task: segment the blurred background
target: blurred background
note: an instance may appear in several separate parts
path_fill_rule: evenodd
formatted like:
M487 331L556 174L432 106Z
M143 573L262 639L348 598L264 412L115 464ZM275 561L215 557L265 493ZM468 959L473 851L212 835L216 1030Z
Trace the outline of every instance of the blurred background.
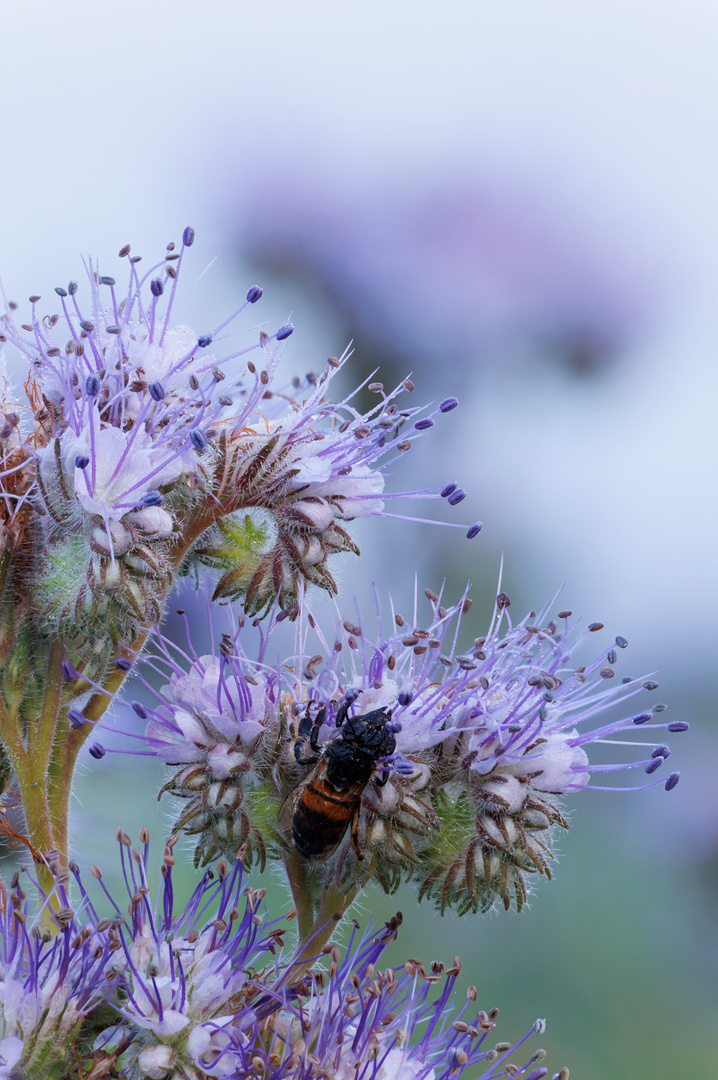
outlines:
M416 906L412 893L367 896L365 906L383 920L401 907L407 917L397 955L449 960L458 950L483 1008L502 1008L501 1038L517 1037L542 1015L551 1074L565 1063L580 1080L638 1080L717 1074L715 890L718 886L718 738L715 721L716 352L718 348L718 120L718 9L698 0L546 0L343 3L315 0L105 2L28 0L3 8L0 272L8 298L21 302L81 275L81 255L100 257L104 273L116 273L120 246L157 259L188 223L198 230L192 263L198 275L218 256L177 314L201 333L221 319L252 282L265 286L262 315L274 327L291 315L297 329L286 355L287 374L316 370L353 340L355 356L345 390L379 366L387 386L413 371L417 400L459 396L462 405L410 455L394 486L459 482L470 494L451 518L486 523L481 537L469 544L459 531L380 520L356 529L365 557L338 570L345 594L365 588L367 575L402 599L412 591L406 567L417 567L420 586L474 582L476 625L487 620L503 551L505 588L517 613L540 605L563 583L562 604L630 640L624 673L657 672L672 718L692 721L692 735L674 738L672 763L684 776L674 793L577 795L554 881L540 886L527 913L459 921ZM87 765L76 791L77 859L115 868L114 829L148 824L159 842L169 819L155 801L159 773L150 762L115 758Z

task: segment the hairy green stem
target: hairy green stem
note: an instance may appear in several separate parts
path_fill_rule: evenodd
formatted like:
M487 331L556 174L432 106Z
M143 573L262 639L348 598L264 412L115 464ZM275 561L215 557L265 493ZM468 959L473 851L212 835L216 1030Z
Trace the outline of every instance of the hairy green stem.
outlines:
M308 935L301 934L298 942L296 959L291 968L291 977L293 982L299 981L312 967L324 948L329 943L342 919L351 907L360 889L359 885L353 886L346 892L331 882L326 881L320 903Z
M362 883L356 883L348 889L339 888L332 880L325 880L320 895L317 888L318 880L310 874L310 864L293 850L284 853L284 863L297 915L298 935L296 959L292 967L292 981L298 981L312 966L317 957L332 938L339 924L354 902L362 887Z
M284 853L284 864L292 895L294 906L297 912L298 938L300 942L306 941L311 934L314 923L314 900L310 883L307 878L305 870L306 864L294 849Z

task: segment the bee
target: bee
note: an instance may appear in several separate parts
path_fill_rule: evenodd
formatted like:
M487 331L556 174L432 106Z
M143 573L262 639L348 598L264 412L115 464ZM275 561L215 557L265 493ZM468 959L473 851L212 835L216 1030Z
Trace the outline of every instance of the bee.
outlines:
M337 731L320 748L318 740L320 729L326 717L326 707L322 706L312 721L309 705L299 725L294 747L295 758L300 764L315 765L314 769L297 788L293 800L292 839L297 852L306 859L320 862L326 859L338 848L349 826L351 843L358 858L363 858L359 843L359 820L362 794L376 772L377 761L394 752L396 744L395 735L388 725L391 718L391 711L383 708L349 718L348 711L354 699L347 699L338 709L336 719ZM387 773L383 779L374 780L379 787L389 778Z

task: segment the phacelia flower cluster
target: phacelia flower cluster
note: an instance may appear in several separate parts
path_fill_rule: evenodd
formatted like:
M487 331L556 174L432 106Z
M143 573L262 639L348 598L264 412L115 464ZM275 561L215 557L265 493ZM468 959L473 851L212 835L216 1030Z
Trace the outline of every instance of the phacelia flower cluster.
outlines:
M316 968L293 985L294 1000L275 1013L269 1023L264 1062L269 1066L263 1075L274 1080L314 1080L323 1076L344 1080L446 1080L466 1074L479 1080L510 1076L541 1080L549 1071L538 1064L546 1055L540 1048L527 1057L522 1045L534 1034L546 1030L542 1019L517 1043L491 1042L499 1010L475 1011L476 989L470 986L463 1008L457 1008L455 986L462 964L457 956L449 968L437 961L425 966L419 961L408 961L402 969L381 968L380 962L388 944L395 939L403 917L398 912L379 934L354 932L344 953L334 945L325 947L329 968ZM567 1080L568 1071L563 1069L559 1080Z
M657 684L645 678L616 677L615 665L627 643L620 637L588 664L579 662L601 624L583 626L566 610L551 618L551 605L512 624L507 594L499 593L488 631L461 650L462 623L472 603L466 595L447 608L438 594L427 589L427 617L421 617L417 600L410 620L391 608L391 623L385 623L378 605L374 630L358 614L349 621L331 606L322 620L301 604L291 630L277 609L265 625L248 625L241 613L210 655L197 656L187 635L187 653L174 648L158 633L151 663L169 672L169 683L156 694L157 708L135 703L135 711L148 722L135 752L155 754L175 769L165 789L186 804L176 824L198 838L198 858L203 860L244 843L261 856L283 857L292 848L291 816L303 784L313 773L294 752L301 718L324 712L324 724L315 734L319 772L335 736L340 708L345 727L378 709L392 736L393 752L374 762L374 776L359 793L352 826L335 852L327 852L324 871L346 886L372 872L388 892L406 875L443 910L450 905L461 911L484 909L499 898L506 907L526 901L528 874L550 875L553 827L568 828L562 809L565 797L591 786L592 776L640 768L649 776L639 788L661 783L670 791L679 777L653 778L671 753L666 745L626 738L639 730L683 731L686 722L665 723L662 703L627 709L628 701L654 693ZM620 764L597 757L598 747L625 741L633 756ZM336 797L347 799L348 782Z
M161 882L155 904L151 903L148 877L149 835L141 829L140 848L132 848L130 838L120 829L118 835L129 905L127 916L104 885L100 868L91 869L114 913L110 918L99 918L76 866L72 866L82 897L82 906L109 935L114 947L113 962L118 992L112 999L117 1021L98 1034L92 1051L95 1062L112 1056L128 1076L161 1079L171 1075L200 1080L206 1076L234 1076L241 1057L247 1069L252 1056L242 1052L256 1041L256 1015L246 1002L257 992L250 971L271 963L283 936L276 926L265 927L259 908L264 892L246 886L241 858L205 873L183 910L176 912L172 877L174 837L166 845L161 866Z
M412 385L408 379L388 393L379 382L369 384L377 403L364 412L353 405L355 394L332 401L331 381L347 360L330 358L321 374L282 380L277 367L292 326L289 322L270 334L256 325L240 331L235 326L262 298L262 288L253 285L235 311L218 326L201 333L176 321L179 279L194 239L194 229L186 228L180 245L169 244L162 260L142 274L128 244L119 253L129 268L124 287L90 261L86 281L56 288L51 306L32 296L29 320L18 325L12 304L0 321L0 341L26 361L25 401L17 401L3 370L0 375L0 552L6 555L1 579L0 659L19 674L12 692L28 699L20 708L30 716L40 710L43 690L28 674L32 654L41 673L50 667L47 633L61 637L65 659L82 677L81 694L118 682L116 660L127 663L153 622L160 620L175 578L206 563L219 572L215 596L239 598L251 614L265 613L274 601L290 609L306 582L336 592L329 560L335 552L359 552L347 526L356 517L384 515L387 498L441 498L440 490L386 493L384 471L458 402L448 397L433 409L403 405ZM83 714L74 686L62 707ZM446 498L454 506L465 496L459 488Z

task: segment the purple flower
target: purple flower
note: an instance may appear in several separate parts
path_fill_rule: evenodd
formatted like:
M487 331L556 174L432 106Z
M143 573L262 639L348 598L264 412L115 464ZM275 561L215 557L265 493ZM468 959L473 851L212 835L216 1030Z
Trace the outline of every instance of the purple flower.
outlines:
M276 371L290 323L271 336L256 328L245 345L236 349L234 321L262 295L255 286L241 306L208 335L173 323L176 291L187 244L139 278L136 259L129 259L129 284L122 291L91 262L88 267L89 298L84 308L80 286L55 289L63 312L41 316L34 296L30 321L17 328L10 312L3 317L1 337L19 350L31 368L29 421L22 425L19 408L4 408L8 431L0 437L0 480L5 485L7 527L20 531L19 509L32 519L32 537L47 564L40 590L41 609L75 621L102 592L106 606L112 593L126 623L132 611L141 619L157 615L178 565L189 553L223 572L216 595L241 596L252 614L268 607L277 594L285 608L295 601L302 580L336 591L326 559L338 551L358 551L344 525L356 517L385 514L386 498L439 498L436 490L385 493L384 472L446 408L401 407L400 396L414 387L408 379L391 393L372 382L378 404L362 412L353 403L355 395L333 403L328 394L330 381L347 359L331 359L323 373L283 383ZM2 378L0 398L10 391ZM159 590L146 579L161 578ZM165 282L155 274L164 265Z
M265 624L248 625L240 614L212 655L197 657L188 635L188 656L157 635L158 650L149 661L170 671L170 680L157 697L139 749L180 767L165 788L185 803L176 825L199 838L200 858L247 842L261 857L280 857L290 841L291 795L308 773L295 759L292 742L305 711L327 713L318 737L320 750L334 732L339 708L348 706L347 721L383 709L396 741L395 753L376 761L376 778L361 791L358 834L364 875L371 866L384 887L391 891L404 874L417 880L422 895L437 896L463 910L489 906L496 897L522 905L527 891L525 874L549 874L552 826L568 827L561 808L563 797L590 786L592 775L641 768L652 777L635 787L675 786L679 774L653 779L671 752L666 745L635 741L636 727L682 731L686 725L663 722L663 704L629 711L625 705L658 685L645 678L615 679L615 666L626 643L621 637L589 664L578 662L600 624L570 623L570 611L551 619L549 606L512 624L507 596L500 592L487 633L462 652L459 642L471 603L466 595L446 608L440 596L427 589L428 610L422 618L417 601L410 620L392 608L389 624L378 612L374 628L359 615L343 620L337 607L329 605L325 617L302 604L293 612L273 612ZM360 871L348 835L328 863L345 883ZM631 749L627 762L595 757L597 749L614 743ZM618 717L603 714L623 705ZM286 615L297 616L292 630Z
M277 595L285 609L298 599L300 583L315 584L330 592L338 591L326 560L337 551L360 552L344 525L356 518L371 516L403 517L384 508L386 499L439 499L439 488L387 493L384 473L441 414L440 406L429 411L415 407L400 408L400 396L414 387L408 379L388 393L380 382L369 384L379 403L362 413L352 404L356 391L338 403L328 400L328 383L347 360L331 360L323 375L310 377L314 387L302 401L294 388L290 410L283 395L274 394L258 415L216 425L227 462L213 495L231 510L254 510L254 520L262 530L253 546L248 523L242 528L237 518L220 525L220 537L197 551L203 562L224 571L215 591L215 597L244 597L247 612L265 611Z
M263 866L266 856L265 833L268 799L280 804L285 795L279 795L271 773L286 744L282 671L251 660L243 653L241 644L223 634L216 654L198 656L192 648L187 620L189 657L157 630L152 638L157 649L144 658L144 667L151 667L170 680L157 691L146 682L140 670L139 679L159 703L154 709L136 702L132 709L148 722L139 747L124 752L155 755L169 766L179 766L164 789L183 801L184 808L175 825L198 838L198 857L204 865L219 853L232 857L240 845L246 845L248 862L257 857Z
M118 835L130 914L125 917L117 901L106 889L99 868L91 868L114 912L112 919L100 919L75 864L71 866L82 895L82 905L90 914L99 929L108 932L113 945L114 970L120 991L112 1002L121 1022L99 1035L95 1049L105 1051L123 1044L130 1047L123 1060L136 1061L142 1075L162 1077L168 1069L186 1070L194 1077L196 1068L213 1077L233 1074L237 1050L255 1039L255 1013L241 1006L244 990L248 988L248 969L265 964L277 947L277 930L264 931L259 906L265 891L246 888L241 859L237 859L232 869L220 862L216 874L207 870L184 908L176 912L172 873L174 840L166 846L161 864L162 880L155 905L150 902L148 877L149 839L146 830L141 830L141 849L130 850L130 838L120 829Z
M443 964L411 961L398 970L379 967L387 946L395 940L402 916L393 917L381 933L353 931L344 956L336 946L326 948L328 968L317 963L311 971L291 951L277 957L285 931L270 922L265 930L259 907L265 891L246 887L240 858L232 870L220 862L217 878L208 870L184 909L176 913L172 881L173 841L166 847L162 862L162 883L155 904L149 900L147 833L141 831L141 849L129 852L130 840L120 829L123 870L129 902L128 917L105 888L100 870L92 870L115 914L101 920L74 865L73 869L81 894L81 906L109 947L98 960L117 993L110 999L120 1022L102 1028L95 1041L93 1061L113 1064L119 1071L161 1080L169 1071L196 1080L206 1076L225 1078L256 1074L275 1080L309 1080L318 1073L348 1080L360 1075L378 1080L447 1080L471 1068L471 1076L488 1080L506 1075L538 1077L530 1070L545 1054L539 1049L527 1061L519 1049L534 1032L544 1031L541 1020L517 1044L491 1044L499 1010L475 1012L476 990L471 986L463 1007L456 1007L454 990L462 965L457 957L447 971Z
M494 1048L492 1037L499 1010L474 1012L476 990L471 986L463 1007L456 1007L454 988L462 967L458 956L447 970L442 962L425 965L413 960L398 970L379 967L386 945L395 938L402 916L397 914L380 934L354 932L344 954L332 947L329 970L317 969L294 988L297 1000L287 1000L282 1010L270 1018L266 1059L277 1062L263 1074L272 1080L308 1080L317 1074L347 1080L360 1076L366 1080L445 1080L467 1073L477 1080L488 1080L508 1074L525 1077L545 1052L538 1050L528 1059L517 1057L524 1042L536 1031L544 1031L542 1020L516 1044L503 1043Z
M34 915L16 874L0 917L0 1076L34 1075L34 1069L58 1068L69 1058L69 1038L86 1016L116 988L117 978L111 965L112 941L106 928L84 923L69 905L66 885L61 875L51 897L40 893L41 912ZM54 922L54 934L49 928Z

